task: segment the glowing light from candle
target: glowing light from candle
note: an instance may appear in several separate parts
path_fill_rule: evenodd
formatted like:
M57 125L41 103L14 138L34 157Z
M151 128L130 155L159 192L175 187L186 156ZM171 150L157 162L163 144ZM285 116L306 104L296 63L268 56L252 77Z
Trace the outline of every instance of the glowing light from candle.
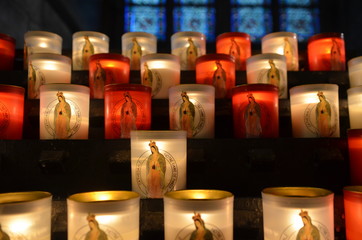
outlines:
M9 228L11 232L24 232L31 227L32 224L31 221L25 220L18 220L18 219L13 222L9 224Z

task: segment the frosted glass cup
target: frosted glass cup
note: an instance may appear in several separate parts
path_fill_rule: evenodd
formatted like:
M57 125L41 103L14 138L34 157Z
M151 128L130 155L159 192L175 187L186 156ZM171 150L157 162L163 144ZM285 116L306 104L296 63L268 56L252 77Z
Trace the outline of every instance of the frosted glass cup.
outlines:
M354 87L362 85L362 56L358 57L356 57L349 60L348 63L348 71L350 87Z
M15 38L12 37L8 35L1 33L0 34L0 71L3 70L13 70L14 64L15 54L16 42Z
M355 129L362 128L362 84L361 86L353 87L348 89L347 91L348 107L349 117L350 127L351 129Z

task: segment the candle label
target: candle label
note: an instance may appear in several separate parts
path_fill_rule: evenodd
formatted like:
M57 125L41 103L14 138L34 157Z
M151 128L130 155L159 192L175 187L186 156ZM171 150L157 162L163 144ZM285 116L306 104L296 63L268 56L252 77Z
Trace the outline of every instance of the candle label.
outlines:
M340 71L344 70L344 65L341 60L342 59L341 48L336 39L332 38L332 45L330 51L330 69L333 71Z
M297 52L295 46L290 42L289 38L285 37L284 40L284 46L283 55L286 57L287 67L288 70L292 70L297 71L298 69L298 67L295 61L296 61L295 54L296 56Z
M290 225L286 228L285 228L281 234L279 239L282 240L302 240L306 239L331 240L331 238L327 227L323 224L319 222L314 220L312 221L311 215L310 217L307 211L300 210L299 214L298 214L302 223L297 225L296 223Z
M101 224L96 220L96 216L93 214L88 214L86 218L88 224L81 227L75 232L73 239L78 240L123 240L123 239L120 233L112 227L107 225Z
M140 60L142 56L142 50L141 46L138 41L137 38L132 38L132 42L131 47L130 47L128 56L130 57L130 62L131 68L135 70L139 69L140 65Z
M258 83L266 83L271 84L278 87L279 89L279 97L280 97L284 96L285 92L285 81L284 76L281 72L276 66L273 60L274 59L269 59L268 63L269 63L270 68L268 69L261 70L258 75L257 80Z
M106 81L106 77L107 75L105 70L102 66L99 60L96 63L96 69L94 73L93 82L93 90L94 98L103 98L104 96L104 86Z
M152 88L152 97L158 94L162 87L162 77L160 73L156 70L152 69L149 68L147 63L145 61L144 66L144 70L142 76L142 84L146 86L148 86Z
M205 223L205 221L201 218L201 214L199 213L194 213L194 214L190 220L193 220L193 224L188 225L179 231L175 239L176 240L224 240L225 238L223 233L218 227L214 225L209 223Z
M242 111L240 111L241 115L242 122L244 123L245 129L245 136L248 138L256 138L261 137L263 132L262 121L262 117L263 115L267 115L267 111L263 108L261 104L256 101L253 94L249 93L250 94L247 94L248 101L246 106L245 107L245 101L241 106Z
M187 131L187 137L190 138L194 137L204 128L206 117L205 112L201 104L197 100L193 99L188 96L187 92L181 92L181 98L174 105L172 109L171 118L170 124L171 122L171 129L176 130L183 130Z
M46 82L44 74L42 73L38 67L34 65L30 62L29 64L28 73L28 95L29 99L38 99L39 97L39 90L40 86L45 84Z
M84 42L83 46L79 49L81 57L77 59L75 63L76 65L75 69L80 69L85 70L89 69L89 57L94 54L95 54L95 51L94 46L89 37L90 36L83 36L84 40Z
M244 56L245 54L243 50L238 44L233 37L232 39L231 37L230 42L229 55L233 56L235 60L235 66L237 70L241 68L241 57L244 58L245 58Z
M10 113L7 107L4 103L0 102L0 133L4 133L7 129L9 125L10 121Z
M227 81L226 73L220 61L215 61L216 69L214 72L213 77L213 85L215 88L215 97L218 98L224 98L226 95L226 79Z
M82 118L80 109L76 103L76 102L66 97L67 93L59 92L56 95L56 99L50 102L47 107L45 111L44 126L48 133L55 139L69 139L76 134L80 127Z
M323 92L319 91L316 95L320 101L317 103L308 104L305 110L304 115L304 122L308 130L316 136L321 137L332 137L336 133L338 121L338 117L337 113L336 108L333 104L329 102Z
M111 117L112 115L112 128L116 135L122 138L130 138L130 131L132 130L143 129L142 124L137 126L137 122L145 122L144 107L142 100L135 99L129 92L125 92L122 99L116 103L112 110Z
M178 174L178 167L176 162L174 158L170 153L163 149L159 149L155 141L151 141L148 145L150 149L151 153L147 151L141 154L137 161L136 166L136 180L139 188L143 195L149 198L162 198L164 193L175 190L175 186L177 182Z

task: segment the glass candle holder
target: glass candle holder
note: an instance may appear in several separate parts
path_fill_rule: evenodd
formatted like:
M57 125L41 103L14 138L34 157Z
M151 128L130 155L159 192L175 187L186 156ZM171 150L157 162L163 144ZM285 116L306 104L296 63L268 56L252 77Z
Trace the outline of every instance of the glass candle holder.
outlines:
M361 86L362 84L362 56L358 57L356 57L349 60L348 63L348 68L349 82L351 89L352 87Z
M68 218L68 239L120 239L139 240L140 197L138 193L127 191L100 191L98 192L94 192L80 193L69 196L67 200Z
M362 128L362 85L360 86L350 88L347 90L348 108L349 116L350 128L355 129Z
M235 138L275 138L279 136L279 124L278 89L276 86L269 84L246 84L248 85L243 85L233 88L232 103L233 112L234 134Z
M334 209L333 202L334 194L329 190L317 188L299 187L276 187L274 188L267 188L262 191L263 217L264 231L264 239L267 240L292 239L334 239Z
M89 87L73 84L49 84L40 86L40 139L88 139L89 111L90 98L89 93Z
M139 70L141 62L141 57L145 55L157 52L157 37L152 34L144 32L129 32L122 35L122 54L130 59L130 64L131 70Z
M165 193L172 191L186 188L186 171L187 149L187 136L186 131L141 131L131 131L131 158L132 180L132 190L139 193L142 198L162 198Z
M234 57L235 61L235 69L237 70L246 71L246 59L251 56L251 44L250 35L246 33L238 32L229 32L218 35L216 39L216 52L219 53L228 54Z
M40 86L45 84L62 83L71 83L71 60L69 57L57 54L47 53L39 53L30 55L28 59L29 64L28 69L28 99L39 99L39 90Z
M109 37L103 33L90 31L80 31L73 34L72 39L73 37L72 46L72 54L73 70L89 70L89 59L91 55L99 53L109 53Z
M255 55L247 59L246 63L247 65L246 69L247 77L247 84L261 83L272 84L279 88L279 98L284 99L288 97L287 74L286 59L287 58L283 55L272 53L266 53L262 54Z
M361 173L362 169L362 129L348 129L347 132L348 139L349 159L350 172L351 184L354 185L362 185L362 177Z
M152 88L152 98L159 99L168 99L168 89L173 86L180 84L180 61L178 57L174 55L170 54L147 54L141 58L141 80L143 85L148 86Z
M37 240L41 239L46 240L51 240L51 221L52 199L52 195L47 192L33 191L35 192L23 192L1 193L0 196L0 231L2 239L20 239Z
M196 84L207 84L215 86L215 98L222 98L231 97L231 90L235 85L235 61L233 57L229 55L225 54L209 54L198 57L196 60Z
M0 70L13 70L15 54L15 46L16 42L15 38L12 37L8 35L0 33Z
M109 139L130 138L130 134L131 130L149 130L151 126L151 96L152 88L138 84L111 84L105 86L105 98L104 102L105 116L105 138Z
M198 236L204 236L200 239L218 239L233 240L233 213L234 197L232 193L226 191L216 190L180 190L166 193L164 197L164 222L165 240L184 239L198 239Z
M0 84L0 139L18 139L16 140L22 139L23 129L24 107L24 101L25 89L22 87L7 85Z
M346 231L346 239L351 240L359 240L362 235L362 231L360 223L362 222L362 186L347 186L343 188L344 202L344 208Z
M120 54L110 53L93 54L89 59L89 80L90 94L91 98L102 99L104 98L104 86L109 84L118 83L129 83L130 73L130 62L129 58L124 56Z
M345 46L343 33L321 33L313 36L308 39L308 45L307 47L308 55L309 71L345 71Z
M275 53L286 56L287 70L290 71L298 71L299 67L298 52L298 42L296 33L288 32L276 32L265 35L262 39L262 53Z
M169 106L170 128L172 130L186 130L188 138L214 138L215 112L215 89L212 85L198 84L182 84L169 88Z
M24 34L24 69L27 69L28 65L28 57L33 54L36 53L47 53L62 54L62 41L63 41L62 37L57 34L51 32L43 31L29 31Z
M198 57L206 54L206 39L205 35L199 32L185 31L187 32L180 32L174 33L171 37L171 53L179 57L180 58L181 70L195 70L195 62Z
M334 84L309 84L307 85L302 85L291 88L290 91L291 116L292 124L293 136L297 138L333 137L340 137L339 116L339 108L338 85Z

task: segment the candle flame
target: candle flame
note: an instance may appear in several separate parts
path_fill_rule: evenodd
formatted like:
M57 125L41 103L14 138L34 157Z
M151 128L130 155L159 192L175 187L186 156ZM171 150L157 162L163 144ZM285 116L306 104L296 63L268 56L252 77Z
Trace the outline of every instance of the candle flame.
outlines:
M22 232L27 231L28 228L32 225L31 222L32 221L24 220L16 220L12 222L9 225L10 231L13 232Z
M48 44L44 42L43 42L39 44L39 47L43 48L47 48L48 46Z

